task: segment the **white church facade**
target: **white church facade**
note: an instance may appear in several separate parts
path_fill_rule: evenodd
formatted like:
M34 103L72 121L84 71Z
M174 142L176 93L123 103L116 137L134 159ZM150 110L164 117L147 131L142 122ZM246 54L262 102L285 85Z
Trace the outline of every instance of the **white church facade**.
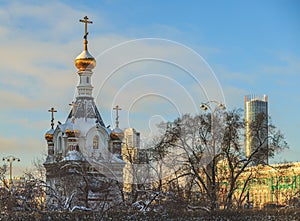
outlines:
M123 160L122 151L122 146L127 142L131 142L137 148L140 142L140 136L134 129L128 128L126 133L119 128L118 111L121 109L116 105L116 127L112 130L106 126L98 110L92 94L93 89L92 82L93 69L96 67L96 59L88 52L87 29L88 23L92 23L86 16L81 22L85 24L84 49L75 59L75 64L79 78L79 84L76 89L78 93L75 101L70 104L71 110L65 122L59 123L54 127L54 107L49 110L52 114L51 126L50 130L46 132L45 137L48 147L48 154L44 165L46 169L46 182L49 189L47 192L47 199L48 207L59 207L61 203L58 194L65 199L69 199L70 206L77 205L90 208L99 206L110 203L117 203L121 201L123 196L123 181L124 169L127 162Z

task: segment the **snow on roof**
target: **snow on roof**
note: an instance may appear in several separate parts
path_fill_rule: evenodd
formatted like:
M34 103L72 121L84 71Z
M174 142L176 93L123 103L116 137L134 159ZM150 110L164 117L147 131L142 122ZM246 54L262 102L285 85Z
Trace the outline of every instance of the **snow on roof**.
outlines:
M48 155L44 164L50 164L54 162L54 156L50 155Z
M86 135L86 134L92 127L96 126L96 118L86 118L88 119L82 118L76 118L74 122L75 123L72 123L72 119L68 118L66 122L64 128L64 132L66 129L73 130L80 130L81 135Z
M103 127L107 132L109 136L112 131L110 128L105 127Z
M46 134L53 134L54 133L54 129L51 129L47 131Z
M93 59L94 57L90 54L88 50L84 50L75 58L78 59Z
M112 132L117 133L124 133L122 129L121 131L121 129L117 127L118 128L114 128Z
M74 114L72 109L67 117L72 120L73 114L76 119L82 118L89 119L89 118L92 119L96 118L98 122L101 126L105 127L105 125L99 111L98 110L95 103L93 99L93 97L78 97L77 96L75 104L76 103L75 113Z
M65 156L63 160L66 161L71 161L69 160L76 161L80 161L84 160L84 158L81 153L75 150L71 150L73 151L68 151L66 158Z
M68 129L69 130L79 130L81 135L83 136L87 136L86 135L89 130L97 125L96 121L98 120L95 118L76 118L74 121L74 123L72 123L72 119L68 118L66 121L66 123L59 125L59 127L63 132ZM102 127L108 134L109 136L112 131L110 128L104 127L98 124L98 126Z

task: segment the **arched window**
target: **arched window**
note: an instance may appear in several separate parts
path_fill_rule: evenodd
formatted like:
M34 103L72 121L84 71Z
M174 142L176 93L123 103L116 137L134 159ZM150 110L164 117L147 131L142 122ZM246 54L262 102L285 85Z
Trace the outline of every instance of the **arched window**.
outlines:
M93 149L98 149L99 147L99 139L97 135L95 137L94 135L93 142Z
M61 135L58 139L58 149L57 149L59 153L62 152L62 138Z

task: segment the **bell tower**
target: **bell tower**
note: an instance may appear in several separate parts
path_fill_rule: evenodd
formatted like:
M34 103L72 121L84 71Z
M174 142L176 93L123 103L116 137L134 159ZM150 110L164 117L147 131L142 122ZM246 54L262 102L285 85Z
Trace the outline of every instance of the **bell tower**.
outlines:
M87 16L85 16L83 20L81 18L79 21L84 23L84 50L76 57L75 62L75 66L76 66L78 70L78 74L80 78L80 82L78 86L77 85L78 95L80 97L92 97L92 92L93 88L91 84L91 79L92 73L93 75L92 69L94 69L96 65L96 61L93 56L89 53L87 45L88 45L87 35L88 35L87 29L87 25L93 23L93 22L89 20Z

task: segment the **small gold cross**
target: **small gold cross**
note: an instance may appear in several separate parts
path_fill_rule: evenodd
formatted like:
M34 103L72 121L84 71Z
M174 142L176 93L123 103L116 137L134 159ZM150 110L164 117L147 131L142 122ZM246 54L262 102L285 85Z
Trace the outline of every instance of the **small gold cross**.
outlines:
M75 116L75 107L80 105L77 105L73 100L71 104L68 105L72 106L72 123L74 123L75 119L74 114Z
M119 120L118 122L119 116L119 110L121 110L123 109L119 108L118 104L117 106L112 109L116 111L116 128L120 127L119 126Z
M57 110L54 110L56 109L52 107L49 111L48 109L48 112L51 112L51 128L54 129L54 112L57 112Z
M92 24L93 22L88 20L88 18L89 17L85 16L84 19L80 19L79 21L84 23L84 39L87 40L87 34L88 36L87 28L87 24Z

